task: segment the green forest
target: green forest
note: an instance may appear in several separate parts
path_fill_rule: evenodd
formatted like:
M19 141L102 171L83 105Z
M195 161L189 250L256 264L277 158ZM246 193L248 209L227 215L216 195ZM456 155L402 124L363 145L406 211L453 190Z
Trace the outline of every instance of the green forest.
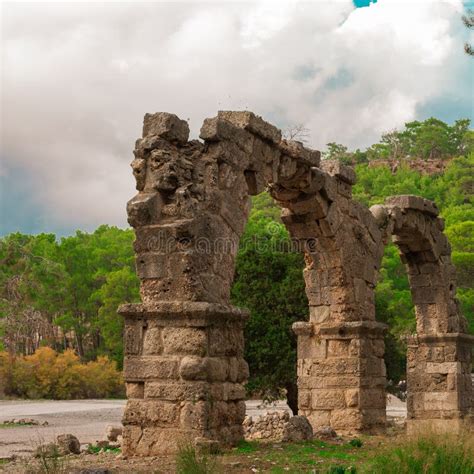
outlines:
M123 355L122 337L123 321L116 311L120 304L139 300L132 245L134 237L132 230L102 225L91 233L77 231L75 235L59 238L53 234L28 235L15 233L0 238L0 372L7 362L27 356L29 361L39 349L46 346L54 350L46 354L53 361L71 360L77 373L79 360L84 363L113 361L120 371ZM469 120L458 120L452 126L433 118L421 122L410 122L400 131L391 131L382 136L380 142L362 150L349 151L344 145L330 142L323 156L355 166L358 181L353 188L353 197L368 206L383 202L389 195L414 194L436 201L446 225L445 232L450 240L458 277L458 297L469 323L469 331L474 334L474 134L469 128ZM296 341L291 329L292 322L308 319L308 311L302 273L304 256L291 250L288 233L279 218L280 210L266 192L254 198L250 217L240 245L232 294L232 304L250 309L251 315L246 327L246 357L252 371L247 390L272 397L293 386L296 378ZM405 377L405 359L404 336L414 332L415 317L405 270L394 245L386 249L376 293L377 320L389 323L390 331L386 339L386 360L388 376L394 383ZM9 385L6 390L10 395L33 396L39 391L22 389L21 376L26 372L17 368L9 373ZM442 161L442 171L434 173L420 171L412 162ZM41 392L41 396L68 399L68 395L53 391ZM73 396L88 396L80 391ZM387 166L387 161L398 165Z

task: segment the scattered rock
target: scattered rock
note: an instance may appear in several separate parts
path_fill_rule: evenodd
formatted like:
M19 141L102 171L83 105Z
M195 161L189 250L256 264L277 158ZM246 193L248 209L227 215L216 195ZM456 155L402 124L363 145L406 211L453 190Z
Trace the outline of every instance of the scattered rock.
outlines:
M305 416L295 416L290 418L289 412L285 411L268 412L266 415L261 415L253 419L250 416L245 418L243 424L245 440L254 440L258 439L276 441L297 441L301 440L312 439L313 435L313 431L311 425Z
M329 426L325 426L320 428L314 433L314 437L320 439L332 439L337 438L337 434L333 428Z
M251 417L246 417L243 422L244 434L245 439L250 440L260 440L258 439L273 441L281 441L285 425L290 420L290 414L286 411L273 411L271 412L267 412L267 414L258 416L254 419Z
M308 440L313 438L313 430L311 425L306 417L302 416L293 416L286 424L283 432L282 441L288 442Z
M106 429L106 436L109 441L116 442L119 436L121 437L122 435L122 427L118 426L109 425Z
M61 454L65 455L70 454L81 454L81 446L79 440L74 435L70 434L61 434L63 435L58 435L56 440Z
M38 426L47 426L48 422L47 421L41 422L37 420L30 418L16 418L18 419L4 420L2 423L6 425L19 425Z
M88 444L84 444L86 445L81 445L81 455L85 455L89 453L89 447L90 445Z

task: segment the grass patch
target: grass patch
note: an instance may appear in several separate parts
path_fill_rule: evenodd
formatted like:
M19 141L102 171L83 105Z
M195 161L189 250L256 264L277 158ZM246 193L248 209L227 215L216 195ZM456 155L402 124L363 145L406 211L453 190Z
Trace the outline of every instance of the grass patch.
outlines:
M26 470L26 474L66 474L70 469L69 463L60 453L58 447L51 443L52 444L43 444L38 447L36 453L37 460L34 461L33 465L28 466Z
M231 463L230 457L235 457L249 468L254 467L263 472L268 472L274 474L299 473L322 473L331 472L336 474L341 473L347 474L355 472L352 466L365 460L369 455L369 451L359 447L355 447L349 443L328 442L316 439L308 441L292 443L277 443L253 441L242 441L230 452L225 455Z
M176 470L177 474L218 474L223 472L216 456L202 451L198 452L191 442L184 442L179 445L178 452L176 456Z
M376 455L373 460L364 471L369 474L377 474L382 472L388 474L472 474L474 470L474 441L470 439L465 439L446 436L427 436L411 440L407 440Z
M363 442L359 438L355 438L351 440L350 439L349 444L353 447L359 448L363 446Z
M38 426L34 423L0 423L0 429L5 429L21 427L25 427Z
M120 454L121 452L121 448L117 447L106 446L90 445L89 445L86 451L90 454L98 454L101 452Z
M250 441L240 440L235 449L235 451L239 454L246 454L254 452L258 450L259 449L258 445L259 443L255 441Z

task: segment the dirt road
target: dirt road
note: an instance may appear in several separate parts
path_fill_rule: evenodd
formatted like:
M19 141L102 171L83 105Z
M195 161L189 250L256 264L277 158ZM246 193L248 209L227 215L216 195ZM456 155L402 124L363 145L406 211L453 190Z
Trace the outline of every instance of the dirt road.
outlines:
M71 433L78 437L82 444L88 444L104 438L107 425L112 424L120 424L125 400L86 400L64 401L0 401L0 424L5 420L17 418L33 418L41 423L47 421L49 426L0 427L0 457L13 455L22 456L28 456L38 444L53 441L58 434ZM269 406L261 407L261 400L249 400L247 404L247 414L251 416L262 414L269 410L279 410L288 409L286 403L282 402ZM395 397L389 398L387 412L388 416L406 417L406 405Z

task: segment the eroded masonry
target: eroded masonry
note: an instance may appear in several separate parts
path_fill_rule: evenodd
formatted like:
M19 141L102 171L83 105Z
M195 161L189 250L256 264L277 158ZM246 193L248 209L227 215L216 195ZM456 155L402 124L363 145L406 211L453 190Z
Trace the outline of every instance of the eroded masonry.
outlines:
M450 258L450 246L443 232L443 222L434 203L416 196L397 196L369 209L351 199L351 189L356 180L355 171L336 162L320 161L320 153L304 147L300 142L282 139L281 131L249 112L219 112L216 118L206 119L200 131L202 141L189 140L188 123L169 113L146 114L142 138L137 141L132 166L139 192L128 204L129 223L136 229L135 249L143 303L122 305L119 312L125 317L125 376L128 400L124 416L124 453L128 455L151 455L175 451L180 439L216 440L225 446L235 444L242 436L242 423L245 413L244 384L248 376L248 366L243 357L244 346L243 331L247 313L230 305L229 298L238 244L249 213L249 196L268 190L282 208L282 219L293 238L303 245L306 264L304 275L309 305L309 318L293 326L298 338L298 413L307 416L314 428L330 425L340 433L380 431L385 427L385 405L384 326L375 319L374 291L385 245L393 239L407 268L417 319L417 332L408 343L408 428L411 432L427 424L440 431L458 431L472 424L473 398L470 370L473 336L469 336L455 296L455 270Z

